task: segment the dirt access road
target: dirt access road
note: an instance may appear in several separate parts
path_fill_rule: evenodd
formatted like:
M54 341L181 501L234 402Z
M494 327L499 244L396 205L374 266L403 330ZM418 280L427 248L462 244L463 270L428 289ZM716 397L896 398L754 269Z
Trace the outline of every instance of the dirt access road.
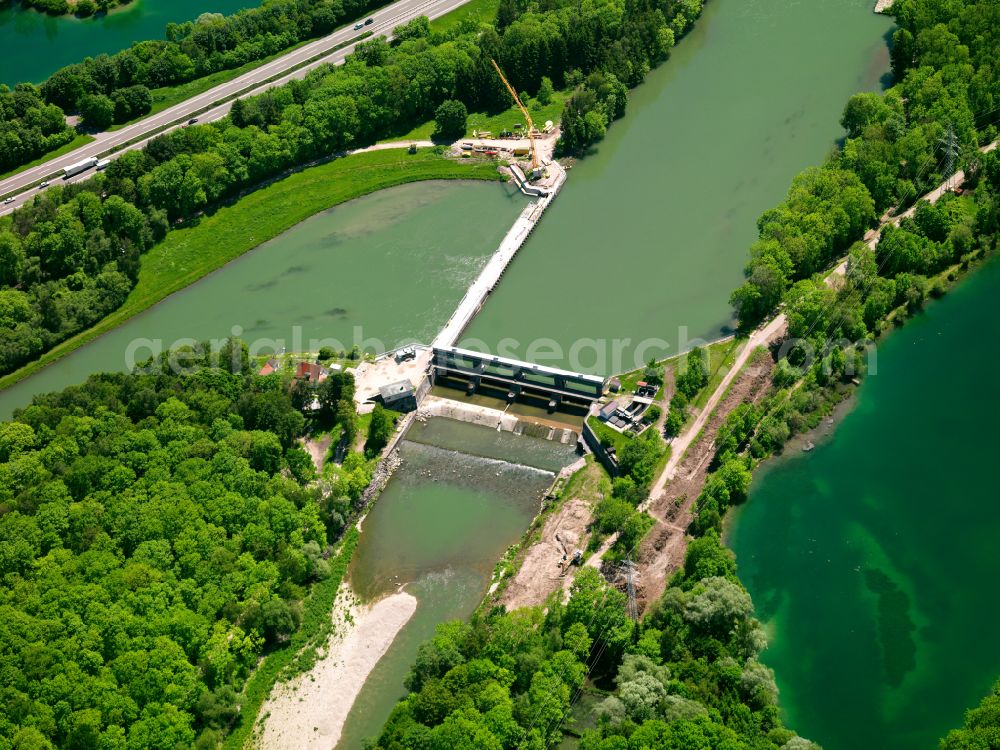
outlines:
M676 464L664 489L647 499L644 508L656 523L642 541L634 558L637 564L636 590L639 612L663 594L670 576L683 565L687 544L687 529L694 517L693 507L705 484L715 452L715 442L718 431L728 415L741 403L758 403L769 392L775 363L771 351L762 351L756 346L749 350L753 354L738 372L729 388L720 387L714 394L722 397L718 407L707 408L700 414L702 427L695 425L685 435L694 435L694 441L682 456Z
M780 315L751 336L740 351L730 369L692 423L672 444L672 455L641 508L652 515L656 523L638 552L640 604L654 600L662 591L669 575L682 563L686 544L686 528L691 519L691 507L705 480L718 426L737 405L747 400L759 400L768 390L773 363L767 355L760 367L745 367L755 352L783 336L786 329L785 317ZM564 549L586 538L587 527L593 522L593 509L604 496L596 482L582 482L577 493L545 523L540 540L531 545L525 553L522 565L499 600L510 610L525 606L541 605L555 591L562 589L567 593L572 582L572 569L562 568ZM584 563L590 567L601 568L601 558L618 537L612 534ZM600 474L603 470L595 462L588 468ZM690 496L679 507L674 505L675 499ZM669 480L669 490L663 491Z
M671 442L671 456L659 477L655 481L646 500L639 505L640 510L646 510L663 491L668 481L673 478L688 449L701 432L729 387L740 374L744 367L758 347L767 346L774 340L783 336L787 327L787 321L784 314L780 314L763 327L754 332L744 345L733 364L690 427Z
M964 170L959 170L948 179L942 182L935 188L913 204L909 209L898 215L893 215L888 211L881 217L878 227L867 232L863 238L865 243L874 251L881 238L882 231L890 224L897 226L906 218L914 216L921 199L934 205L944 194L964 186L966 176ZM825 279L828 285L833 286L839 278L846 274L847 258L844 258ZM996 140L981 148L980 152L985 154L998 148L1000 140Z

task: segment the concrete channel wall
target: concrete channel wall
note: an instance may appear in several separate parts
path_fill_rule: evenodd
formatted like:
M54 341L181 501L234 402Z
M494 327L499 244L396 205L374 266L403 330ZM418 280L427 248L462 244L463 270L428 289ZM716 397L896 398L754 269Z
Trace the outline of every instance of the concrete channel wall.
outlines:
M543 197L549 195L549 190L544 188L537 187L529 184L527 178L519 166L515 163L510 165L509 169L520 191L525 194L534 197Z
M479 275L470 287L452 315L433 342L433 346L445 348L455 346L461 335L484 304L488 296L496 287L510 263L536 226L544 211L555 198L566 179L566 172L554 161L549 168L557 171L557 179L546 195L542 196L525 208Z
M620 475L620 470L616 461L612 459L600 441L596 434L585 419L581 436L584 442L590 450L612 477L616 477Z
M421 421L435 417L440 417L479 425L519 435L523 434L569 445L576 444L578 436L574 430L545 424L489 407L431 395L422 402L415 418Z

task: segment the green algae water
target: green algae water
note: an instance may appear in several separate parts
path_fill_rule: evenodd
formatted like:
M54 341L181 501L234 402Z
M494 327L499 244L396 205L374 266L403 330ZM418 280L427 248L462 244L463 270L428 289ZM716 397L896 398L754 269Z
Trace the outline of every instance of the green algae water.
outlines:
M346 350L356 343L363 349L389 348L405 341L429 342L443 324L526 203L522 195L500 184L468 181L426 181L384 190L321 212L244 255L48 367L0 392L0 415L6 418L14 409L28 404L34 394L57 390L84 381L91 372L124 370L155 352L195 340L222 339L234 334L262 353L281 349L317 351L323 344Z
M0 83L11 87L20 82L40 83L61 67L104 53L111 54L142 40L163 38L167 23L193 20L205 12L231 14L241 9L260 5L253 0L212 0L208 3L197 0L134 0L129 4L100 17L81 19L71 16L53 17L11 2L3 3L0 10Z
M508 546L517 541L538 511L541 497L553 480L554 472L574 459L574 447L436 417L425 424L415 423L400 447L402 462L366 519L350 573L351 586L362 599L371 600L395 591L401 585L418 599L417 610L369 676L348 717L338 748L353 750L362 747L363 739L377 735L396 702L407 693L402 685L421 643L433 636L437 623L468 618L485 594L494 567Z
M685 338L716 338L732 324L728 295L740 282L749 247L756 238L756 218L783 198L795 173L820 161L843 132L837 123L847 98L858 91L879 89L890 64L885 39L892 21L872 13L873 0L709 0L690 34L631 96L627 116L613 124L604 143L572 168L565 186L505 275L504 280L465 334L495 349L507 337L520 343L510 348L523 358L529 342L551 338L563 355L534 361L607 374L635 369L652 356L685 349ZM630 338L621 358L613 355L611 340Z
M1000 652L996 648L996 624L1000 619L999 560L1000 512L993 459L1000 450L996 419L1000 412L1000 395L992 377L1000 365L996 303L1000 290L1000 262L994 261L885 341L878 351L878 370L860 388L855 405L828 441L808 454L789 455L766 466L754 482L749 501L734 520L728 541L737 554L739 572L772 636L763 661L774 667L789 725L829 750L911 750L936 748L939 737L962 724L963 712L977 703L1000 674Z

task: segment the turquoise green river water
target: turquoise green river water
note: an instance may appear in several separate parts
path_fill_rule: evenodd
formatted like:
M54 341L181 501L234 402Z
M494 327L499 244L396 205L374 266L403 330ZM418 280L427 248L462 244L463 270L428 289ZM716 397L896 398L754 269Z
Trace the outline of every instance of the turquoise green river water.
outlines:
M394 592L401 584L419 600L416 612L370 675L350 714L338 747L347 750L360 748L364 738L377 735L396 702L406 694L402 683L415 657L418 645L432 636L437 623L470 615L486 592L493 568L507 547L518 540L538 510L542 494L553 481L553 472L574 460L573 447L526 436L516 436L484 427L439 418L415 424L401 445L402 462L365 521L350 575L351 585L364 600Z
M137 41L164 38L166 23L193 20L206 11L230 14L246 7L252 7L260 4L251 0L134 0L130 4L101 17L79 19L72 16L54 17L5 1L0 8L0 81L12 87L19 82L40 83L60 67L103 53L115 53Z
M791 726L830 750L912 750L933 748L949 728L961 725L964 710L975 705L1000 674L1000 656L995 647L1000 598L996 582L1000 576L1000 510L993 461L1000 449L996 418L1000 413L1000 394L993 384L1000 357L995 342L1000 334L996 303L1000 290L1000 262L994 262L886 340L878 353L878 371L860 388L856 403L828 441L808 454L799 453L774 461L756 477L748 502L735 520L729 540L738 557L739 571L772 635L763 660L774 669Z
M781 200L796 172L819 162L842 133L837 121L848 97L861 89L876 89L889 66L885 36L892 22L872 13L873 0L710 0L691 34L678 45L672 57L632 93L627 116L613 125L597 152L575 165L563 190L504 277L503 282L466 334L495 347L505 338L517 340L521 357L529 343L540 337L551 339L561 352L541 362L607 374L634 369L654 354L686 349L689 339L718 337L731 322L727 295L739 284L758 215ZM614 357L613 340L631 339Z
M930 748L1000 673L1000 658L974 646L989 642L1000 608L994 582L1000 566L992 553L1000 522L986 457L996 452L998 439L981 417L1000 413L1000 396L982 388L991 365L1000 364L992 341L998 325L990 300L1000 289L1000 264L993 265L885 342L878 367L834 438L810 454L776 461L756 479L751 500L731 531L742 574L774 636L765 660L775 668L790 725L832 750ZM846 99L857 90L878 88L889 64L884 38L892 23L871 13L872 0L710 0L694 30L631 97L630 110L595 152L572 168L569 182L466 335L519 354L542 337L557 351L536 361L609 374L724 332L731 323L727 294L738 284L759 213L781 200L794 174L819 160L842 134L836 122ZM347 347L373 339L384 345L432 338L525 203L522 197L491 184L421 183L385 191L319 214L0 395L0 416L28 403L33 394L80 382L93 371L125 368L130 344L136 360L150 352L144 346L238 334L261 348L314 348L309 341L330 338ZM377 731L397 698L417 647L441 620L467 616L481 599L496 559L526 528L553 471L570 459L562 447L435 420L416 427L402 446L403 464L368 517L351 578L360 594L373 599L403 584L419 599L417 612L373 672L351 714L340 747L355 748ZM214 0L208 7L186 0L137 0L131 8L99 20L54 19L5 7L0 12L0 81L40 80L65 63L162 35L164 23L246 6L246 0Z
M164 351L186 339L222 339L235 332L254 349L264 353L285 347L290 351L315 351L323 345L349 349L355 342L364 348L387 348L405 341L430 341L452 312L467 288L525 204L524 197L496 183L432 181L409 184L376 193L319 213L32 376L0 393L0 416L29 403L33 395L82 382L92 372L124 369L162 347ZM456 219L474 215L475 221Z

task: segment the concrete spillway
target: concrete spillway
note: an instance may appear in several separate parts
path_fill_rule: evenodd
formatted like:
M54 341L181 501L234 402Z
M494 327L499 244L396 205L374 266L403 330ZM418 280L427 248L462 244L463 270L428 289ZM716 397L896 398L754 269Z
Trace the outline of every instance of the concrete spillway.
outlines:
M454 312L433 342L433 347L446 348L454 346L475 315L479 312L489 295L495 288L506 269L537 224L544 211L555 198L566 179L566 172L554 161L548 168L558 172L553 187L525 208L475 281L469 288Z

